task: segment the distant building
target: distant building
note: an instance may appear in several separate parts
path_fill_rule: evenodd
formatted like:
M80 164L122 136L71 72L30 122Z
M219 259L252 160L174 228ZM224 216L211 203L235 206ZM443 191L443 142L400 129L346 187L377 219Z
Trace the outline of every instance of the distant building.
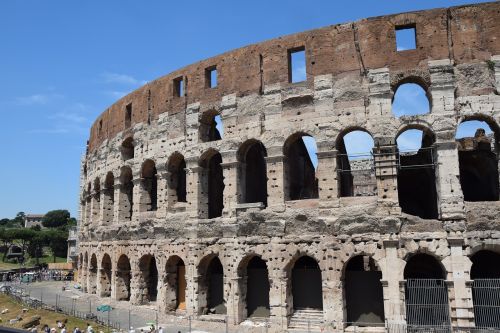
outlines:
M38 225L43 228L42 222L43 218L46 215L42 214L26 214L24 218L24 226L25 228L29 228L33 226Z

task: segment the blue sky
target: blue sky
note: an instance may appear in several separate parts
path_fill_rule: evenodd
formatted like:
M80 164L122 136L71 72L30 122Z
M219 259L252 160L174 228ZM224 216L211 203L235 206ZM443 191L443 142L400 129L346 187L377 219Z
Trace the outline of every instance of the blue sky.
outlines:
M115 100L149 81L188 64L239 47L287 34L367 17L436 7L437 1L425 0L416 1L370 0L345 2L341 1L271 1L256 0L249 2L225 1L141 1L119 0L98 1L38 0L5 0L0 2L0 97L2 157L0 168L0 217L13 217L18 212L43 213L52 209L66 208L75 216L78 202L79 166L92 121ZM439 1L439 7L458 5L477 1Z

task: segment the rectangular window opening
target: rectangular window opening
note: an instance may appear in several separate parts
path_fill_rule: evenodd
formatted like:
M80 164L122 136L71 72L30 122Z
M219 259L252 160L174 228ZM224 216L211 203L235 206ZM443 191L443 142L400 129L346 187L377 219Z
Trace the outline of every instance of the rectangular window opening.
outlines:
M217 70L216 66L211 66L213 67L210 67L205 70L206 82L206 87L210 88L214 88L217 87Z
M396 26L395 30L396 36L396 49L398 52L408 50L416 49L416 28L414 24L412 25Z
M305 48L303 47L288 50L288 62L289 78L289 82L294 83L306 81L307 77L306 72L306 63Z
M184 95L184 82L183 77L179 77L179 78L174 79L174 96L179 97L185 96Z
M130 103L126 105L125 120L125 128L129 128L131 126L132 112L132 103Z

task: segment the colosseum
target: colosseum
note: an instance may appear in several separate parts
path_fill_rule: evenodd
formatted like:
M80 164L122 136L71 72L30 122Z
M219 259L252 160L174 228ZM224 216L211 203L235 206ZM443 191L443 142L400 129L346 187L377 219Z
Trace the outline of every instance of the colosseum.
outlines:
M500 106L500 2L494 2L376 17L299 33L240 48L186 67L150 82L114 103L98 117L92 127L81 169L79 244L79 280L86 292L114 302L124 302L132 308L155 307L162 318L189 318L201 325L227 322L232 331L252 331L252 324L265 322L268 333L306 329L329 332L475 332L481 329L500 330L500 204L499 200ZM424 90L430 108L423 113L394 115L393 105L398 88L414 83ZM344 138L357 130L369 136L374 144L359 158L348 152ZM410 129L421 132L420 148L408 152L398 147L398 138ZM487 125L466 138L457 138L459 127L473 120ZM401 30L410 31L415 39L413 49L398 48L396 36ZM299 53L305 57L305 79L297 81L293 58Z

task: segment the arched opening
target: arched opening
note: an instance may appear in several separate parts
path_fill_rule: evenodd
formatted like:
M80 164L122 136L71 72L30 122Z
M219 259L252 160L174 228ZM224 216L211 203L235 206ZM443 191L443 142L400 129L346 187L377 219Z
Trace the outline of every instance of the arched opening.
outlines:
M269 276L266 262L258 256L254 256L243 260L238 270L238 275L240 279L239 290L240 288L240 308L244 317L257 318L264 318L270 316L270 308L269 295L270 289Z
M397 117L406 116L411 116L427 114L430 112L431 104L429 96L423 86L417 83L411 83L411 79L405 81L410 81L410 83L404 83L399 85L396 90L393 98L392 109L393 114Z
M312 309L313 310L323 310L322 283L321 270L316 260L308 256L303 256L295 262L292 271L292 287L293 307L295 311L300 310Z
M97 275L98 269L97 262L97 258L95 254L92 254L89 265L88 270L88 293L92 294L96 294L97 292Z
M221 154L213 150L211 150L204 154L199 165L203 168L202 175L202 184L203 193L206 193L206 209L201 215L210 218L214 218L222 216L223 206L224 208L223 202L224 180L222 166L221 167L222 159Z
M122 142L121 149L121 155L123 160L127 160L135 158L134 157L134 142L132 137L128 137Z
M383 289L381 281L382 274L375 262L371 257L364 255L359 255L350 259L345 269L344 289L347 320L348 325L363 326L373 326L384 325L385 320L384 313L384 306Z
M339 192L340 197L365 196L373 196L377 195L377 184L375 174L373 157L372 152L374 145L374 141L370 134L363 130L352 130L340 136L336 143L337 157L337 165Z
M458 149L460 176L460 181L465 202L466 201L495 201L499 200L499 189L498 152L499 132L494 132L487 122L480 120L466 120L459 125L456 136Z
M157 211L157 192L158 188L157 179L157 172L155 164L152 160L147 160L143 163L142 170L142 183L144 197L141 203L142 208L141 211Z
M226 303L224 299L224 275L222 263L217 256L211 256L204 259L200 265L200 283L199 287L200 303L200 309L203 314L226 314L227 311L226 307Z
M488 329L500 329L500 254L492 251L482 250L474 254L471 258L472 263L471 274L471 279L473 280L472 291L474 310L475 328Z
M131 271L131 267L129 259L126 255L121 255L118 260L117 265L115 286L116 290L116 299L119 301L130 301L130 291Z
M168 260L166 264L166 276L165 280L166 290L166 296L165 300L166 304L167 311L186 310L186 271L185 267L184 262L180 257L176 256L171 256Z
M239 170L239 177L241 192L241 203L262 203L267 206L267 170L265 158L267 154L265 147L260 141L254 140L249 140L242 144L238 153L238 158L240 163Z
M218 112L214 110L210 110L203 113L200 118L199 137L202 142L207 142L219 140L223 137L223 124L222 119Z
M439 262L432 256L425 254L416 254L408 260L404 270L404 277L406 281L405 293L406 301L406 320L408 325L416 330L434 328L432 327L444 328L450 326L450 318L447 286L444 280L445 275Z
M169 199L172 205L178 202L187 202L186 193L186 165L185 160L182 154L176 152L170 157L168 162L167 169L170 173L170 177L168 186L170 190L169 193Z
M296 133L287 139L284 146L285 164L285 181L286 179L285 194L287 200L297 200L314 198L318 198L318 181L315 175L318 161L316 156L317 148L314 138L304 133Z
M132 170L128 167L124 167L121 169L120 180L120 194L119 205L120 205L119 209L120 219L131 220L132 216L133 208L133 183Z
M435 159L433 145L435 141L433 133L426 129L408 129L400 133L397 138L398 158L398 177L397 175L399 205L404 213L417 216L424 219L436 219L438 216L436 183L435 168Z
M85 221L87 225L90 225L92 219L91 214L92 192L91 183L89 182L87 186L86 196L85 201L86 201L85 208Z
M112 286L111 282L112 270L112 264L110 256L108 254L104 254L101 264L100 281L100 296L103 297L110 297L111 295L111 290Z
M158 278L158 274L155 257L151 255L144 255L139 262L139 269L141 273L139 281L139 288L141 291L140 296L141 298L140 303L143 304L156 301L157 297Z
M114 176L112 172L108 172L105 179L105 187L103 191L103 223L108 224L113 220L114 210L114 184L115 180Z

